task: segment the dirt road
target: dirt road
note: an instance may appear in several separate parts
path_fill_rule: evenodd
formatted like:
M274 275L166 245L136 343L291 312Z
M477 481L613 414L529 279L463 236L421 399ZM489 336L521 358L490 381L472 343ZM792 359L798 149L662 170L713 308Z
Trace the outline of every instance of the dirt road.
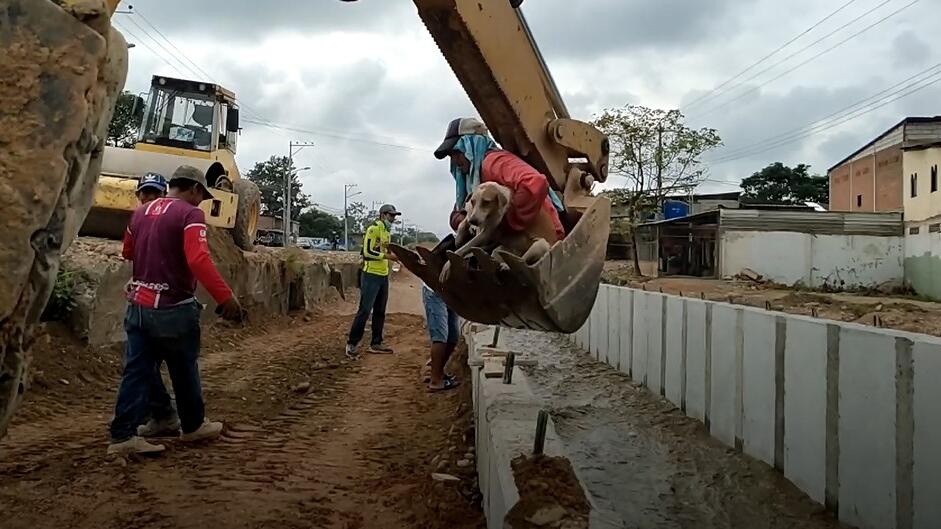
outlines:
M342 353L352 304L338 304L319 314L301 315L239 329L216 327L207 330L201 365L208 415L228 423L222 439L195 448L170 441L167 452L158 457L127 461L105 457L108 425L120 363L120 349L87 349L54 334L35 351L36 382L7 437L0 444L0 525L7 529L47 527L94 528L390 528L483 527L473 468L457 468L455 463L473 449L468 387L451 394L428 394L418 377L428 350L415 281L395 283L386 339L397 351L394 356L369 356L356 363L345 362ZM429 475L434 471L451 473L463 479L458 485L434 484Z

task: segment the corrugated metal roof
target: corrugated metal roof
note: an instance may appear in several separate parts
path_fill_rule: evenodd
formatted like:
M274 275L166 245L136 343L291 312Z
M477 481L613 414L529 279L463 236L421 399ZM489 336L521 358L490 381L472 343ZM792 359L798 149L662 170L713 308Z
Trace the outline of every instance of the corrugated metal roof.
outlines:
M907 117L894 125L871 141L858 149L828 169L828 174L838 167L853 159L894 132L901 127L902 136L897 139L897 141L889 142L892 144L905 141L905 133L904 128L910 124L924 124L937 123L941 122L941 116L934 116L932 117L925 116L921 117ZM891 145L881 145L879 150Z
M874 213L838 212L755 210L743 209L721 209L720 229L751 231L785 231L820 234L870 235L879 236L903 236L902 213Z

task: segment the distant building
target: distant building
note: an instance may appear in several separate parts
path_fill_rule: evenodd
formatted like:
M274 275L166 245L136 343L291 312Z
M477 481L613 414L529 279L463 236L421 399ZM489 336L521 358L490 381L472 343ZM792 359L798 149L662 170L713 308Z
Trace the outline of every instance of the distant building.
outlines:
M757 276L779 284L836 289L901 285L903 269L902 215L898 213L862 213L817 211L806 205L754 208L721 208L684 217L647 223L638 227L638 260L642 273L648 277L676 275L721 278L730 278L739 275Z
M908 117L889 129L836 164L828 171L829 183L829 207L831 211L874 212L901 211L903 207L903 196L906 192L906 177L912 172L904 166L903 149L928 143L941 142L941 116L929 117Z
M939 166L941 166L941 141L910 145L903 149L903 164L905 168L904 219L905 223L905 279L918 293L941 301L941 193L939 189Z

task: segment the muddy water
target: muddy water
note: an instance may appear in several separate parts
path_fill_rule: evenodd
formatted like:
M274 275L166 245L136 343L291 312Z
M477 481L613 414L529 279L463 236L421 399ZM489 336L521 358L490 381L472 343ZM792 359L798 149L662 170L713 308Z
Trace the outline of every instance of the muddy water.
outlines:
M514 331L501 333L501 347L536 353L540 365L526 369L534 393L545 399L568 456L586 489L593 507L592 527L660 529L674 528L809 529L843 527L774 470L713 440L699 422L687 418L670 404L632 383L626 376L578 351L563 338L548 334Z

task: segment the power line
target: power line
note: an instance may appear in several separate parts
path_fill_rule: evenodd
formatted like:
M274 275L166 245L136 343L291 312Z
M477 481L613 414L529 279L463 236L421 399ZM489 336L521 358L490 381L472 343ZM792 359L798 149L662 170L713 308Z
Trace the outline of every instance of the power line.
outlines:
M171 63L161 55L154 50L147 42L139 37L134 33L123 27L116 21L112 21L113 25L123 33L130 36L140 44L150 51L152 54L163 62L180 75L185 75L178 67Z
M805 35L812 31L849 6L858 0L850 0L834 11L782 45L777 48L770 53L759 59L743 70L706 93L702 95L686 105L686 110L696 105L700 102L710 97L712 93L720 92L722 88L751 70L768 59L772 57Z
M208 81L216 84L220 84L213 76L191 59L181 50L162 32L139 11L135 11L128 14L137 15L161 37L176 53L168 49L161 40L155 37L146 29L139 24L131 16L130 21L154 43L158 45L161 49L169 55L190 74L198 78L203 78ZM255 115L260 121L268 121L246 104L240 104L246 114ZM146 47L165 62L168 62L165 56L149 46ZM178 72L183 73L179 68L174 67ZM181 55L189 64L180 59Z
M919 86L915 82L902 90L888 94L890 98L874 106L858 109L843 116L823 127L818 126L798 135L782 139L765 147L720 158L707 162L711 165L716 165L733 161L765 152L819 133L827 131L884 107L889 104L918 92L941 81L941 73L937 73L932 79Z
M185 70L193 74L197 73L194 70L181 60L161 42L157 39L146 29L135 20L133 16L130 16L125 19L130 23L133 24L137 29L170 56L170 58L184 68L181 72Z
M800 68L853 39L884 22L919 2L921 0L913 0L913 1L883 18L857 32L842 40L830 47L772 78L743 92L734 98L727 101L705 112L697 115L701 117L709 115L721 109L726 107L750 94Z
M203 74L208 80L212 80L213 76L208 73L203 69L194 61L190 58L179 48L173 44L173 42L162 32L138 9L134 12L151 28L169 44L175 51L197 70Z
M348 135L336 134L312 129L308 129L292 126L267 122L251 119L245 119L246 122L264 126L271 128L318 136L329 137L349 141L356 142L420 152L429 152L430 148L425 148L401 144L397 144L375 141L359 137Z
M828 130L829 125L847 116L887 97L900 94L906 96L914 92L905 92L922 82L929 81L941 74L941 63L938 63L868 97L862 99L803 126L791 130L742 147L735 148L721 154L716 160L723 159L754 151L757 148L771 144L777 145L780 141L790 139L798 139L808 132Z
M812 48L869 15L894 0L883 0L881 3L868 10L826 34L800 49L777 61L747 78L737 83L724 92L727 93L738 88L783 64L795 57ZM706 99L715 99L725 94L717 94L717 96Z
M260 125L279 132L288 131L319 136L329 137L368 144L416 151L427 152L428 148L417 147L368 139L360 136L356 136L328 130L305 129L276 123L264 117L242 102L242 107L249 116L244 122ZM192 68L177 58L178 66L170 63L165 56L142 40L142 44L162 61L179 73L184 73L180 66L190 73L198 77L204 76L211 82L218 83L212 76L186 55L148 19L144 18L144 14L136 13L165 40L167 44L188 60L192 64ZM155 44L168 54L173 55L173 53L148 31L131 19L132 23ZM138 37L122 28L121 30Z

